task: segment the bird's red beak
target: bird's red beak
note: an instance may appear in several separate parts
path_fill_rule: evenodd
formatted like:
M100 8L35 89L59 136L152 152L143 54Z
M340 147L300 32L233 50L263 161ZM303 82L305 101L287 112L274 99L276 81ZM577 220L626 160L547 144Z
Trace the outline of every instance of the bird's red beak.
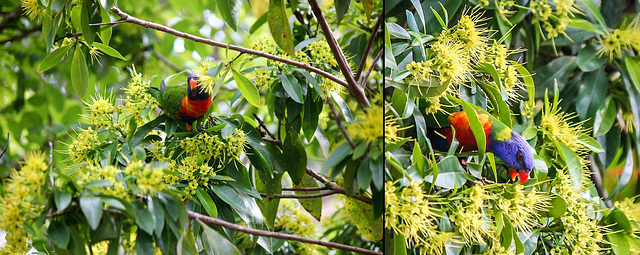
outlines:
M192 91L195 91L197 88L198 83L197 82L195 79L191 79L189 80L189 84L190 86Z
M529 179L529 173L523 170L509 169L509 176L512 181L515 181L516 177L520 176L519 177L519 184L523 184L525 182Z

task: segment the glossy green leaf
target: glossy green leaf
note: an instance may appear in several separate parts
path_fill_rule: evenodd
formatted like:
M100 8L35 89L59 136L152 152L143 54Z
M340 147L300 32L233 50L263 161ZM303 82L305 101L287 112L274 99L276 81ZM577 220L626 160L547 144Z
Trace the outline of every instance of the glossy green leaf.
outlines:
M206 224L199 220L197 220L203 230L201 237L202 244L207 254L218 255L239 255L241 254L237 247L226 238L216 231L211 228Z
M243 212L246 211L246 207L242 200L236 191L229 187L224 185L211 185L211 190L221 199L226 203L230 205L235 210Z
M606 61L606 60L594 45L590 44L580 50L577 57L577 64L580 69L585 72L589 72L594 71L600 68Z
M482 159L484 158L486 149L486 137L483 125L478 118L478 115L475 110L470 104L466 102L461 100L462 106L468 117L469 123L476 141L478 149L478 157Z
M550 206L548 207L548 211L545 213L547 217L558 218L564 215L566 211L567 205L566 201L561 197L557 196L550 201Z
M285 52L291 56L295 55L294 49L295 47L293 40L291 29L288 20L288 16L286 15L285 2L284 0L269 0L268 18L268 22L271 33L273 38L277 45Z
M581 187L583 179L583 170L579 158L574 151L561 142L553 140L557 149L562 158L565 162L566 166L568 169L569 176L572 182L573 187L576 188Z
M350 8L351 0L335 0L335 9L336 13L337 23L340 24L346 13L349 9Z
M610 243L615 244L610 246L614 254L619 255L625 255L630 254L630 246L629 242L626 237L628 235L622 232L615 232L611 233L606 235L606 236Z
M67 208L71 201L72 197L68 192L63 191L56 189L54 193L54 201L58 212L62 211Z
M625 67L626 67L632 82L635 87L639 92L640 90L640 65L637 60L629 56L625 56Z
M604 150L600 144L594 138L590 136L585 134L582 134L578 136L578 140L577 141L581 144L585 146L592 151L596 153L600 153L605 151Z
M245 76L234 69L231 69L235 81L238 88L247 101L251 104L256 107L260 107L260 94L254 83Z
M84 37L85 41L88 45L92 45L93 42L96 34L94 30L89 26L90 22L91 22L90 17L92 10L92 2L90 1L83 1L82 3L82 7L81 11L80 20L82 35Z
M467 179L465 176L465 171L460 164L455 156L448 156L437 163L438 173L434 183L434 176L430 175L425 178L425 181L432 183L437 186L448 189L453 189L460 188L466 183Z
M335 149L327 159L322 169L322 172L326 173L329 169L333 169L335 167L352 153L352 149L348 143L344 141L344 143Z
M49 226L47 230L47 232L49 236L51 241L57 248L66 249L67 246L70 240L70 235L68 230L64 223L60 221L52 221Z
M217 8L223 20L236 32L238 25L238 14L241 1L235 0L218 0L214 2L216 2Z
M71 48L74 45L68 45L66 46L60 47L46 55L44 59L42 61L38 69L38 72L43 72L48 70L57 65L63 58Z
M118 51L111 47L107 45L100 43L96 42L91 45L110 56L121 59L126 61L127 59L122 56Z
M152 235L155 227L155 223L152 215L150 211L146 208L143 206L137 203L133 203L134 206L136 211L136 223L140 229L144 230L147 234Z
M322 210L322 197L317 198L303 199L298 199L298 201L309 214L319 221L321 220ZM298 185L294 184L294 188L310 188L319 187L319 185L315 179L309 175L305 174L302 179L302 180ZM322 191L295 191L295 195L314 194L319 193Z
M85 57L82 51L80 43L78 44L75 51L74 56L72 60L71 67L71 82L75 92L81 99L85 95L88 89L88 81L89 77L88 70Z
M267 225L270 229L273 229L275 220L277 214L280 198L273 198L273 194L282 194L281 186L282 174L280 173L274 173L274 176L269 176L263 172L259 172L255 177L256 188L259 192L267 194L267 197L262 198L262 200L256 201L261 210Z
M605 72L605 68L601 68L596 71L584 74L581 83L582 83L576 99L576 111L582 120L594 118L599 107L604 101L606 97L607 89L609 86L609 81L607 73Z
M538 68L534 71L535 75L533 77L534 82L537 89L535 90L539 93L536 93L537 97L542 96L546 89L552 89L556 81L560 84L564 84L567 80L572 71L577 65L576 60L578 58L571 56L566 56L555 59L547 64Z
M99 197L91 196L82 196L79 200L80 208L88 223L92 230L95 230L98 226L102 218L103 212L103 203Z
M205 190L200 187L196 189L196 194L200 203L201 203L208 215L214 218L217 218L217 209L215 204L213 200Z
M602 135L606 133L610 130L614 123L616 118L617 108L612 96L609 96L605 101L600 107L596 113L596 116L594 120L594 137Z
M306 151L304 146L300 140L298 133L290 126L287 130L287 135L283 142L283 154L287 155L285 161L285 167L294 184L300 184L306 172L307 162L307 156Z
M285 90L290 97L296 102L302 104L304 103L304 97L302 91L301 85L295 77L289 74L284 73L280 75L280 76L282 83L282 85Z
M391 37L392 38L408 39L407 40L411 39L410 35L406 32L406 30L396 23L388 22L387 24L386 22L387 30L388 32Z

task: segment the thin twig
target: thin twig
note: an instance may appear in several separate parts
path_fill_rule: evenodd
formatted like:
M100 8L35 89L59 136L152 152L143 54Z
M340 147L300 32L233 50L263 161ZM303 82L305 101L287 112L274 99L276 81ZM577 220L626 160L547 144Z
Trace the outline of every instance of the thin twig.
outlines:
M385 50L380 50L380 51L376 57L374 59L364 78L361 82L361 86L364 87L367 83L368 78L371 73L377 62L381 57L384 51Z
M384 19L384 12L379 15L379 16L374 26L369 39L367 43L361 60L357 70L355 74L355 79L357 82L360 78L365 65L366 65L366 59L368 55L369 50L370 50L374 40L375 40L377 32L381 24ZM372 65L375 65L375 61L374 61Z
M312 177L317 180L326 185L327 188L337 191L339 193L347 195L346 194L345 189L335 183L328 180L328 179L309 168L306 168L306 172ZM368 197L357 194L356 194L351 198L357 199L366 203L371 204L372 204L372 200Z
M340 193L339 191L335 190L330 190L328 191L319 193L305 194L273 194L272 196L268 196L268 195L264 193L260 193L261 197L282 198L288 198L305 199L316 198L328 196Z
M121 19L119 20L117 20L113 22L101 23L94 23L88 25L90 26L98 26L109 25L113 25L126 22L127 21L125 21Z
M336 110L331 98L328 95L326 100L328 105L329 105L330 109L334 116L334 119L338 125L339 128L343 134L345 138L352 148L355 149L355 145L351 138L349 136L342 122L342 115Z
M151 50L152 54L157 58L164 63L169 67L175 71L180 72L183 70L183 69L178 66L156 51L155 50Z
M382 253L357 247L337 243L329 242L303 237L282 233L250 228L225 221L220 219L214 218L191 211L187 211L189 217L200 221L223 227L228 229L259 236L272 237L280 239L296 241L307 243L310 243L327 247L335 248L365 254L370 254L381 255Z
M300 188L293 187L289 188L285 187L282 188L282 191L320 191L329 189L329 188L325 186L326 187L298 187Z
M351 94L362 107L369 107L371 106L365 95L364 89L358 86L356 80L355 80L350 67L338 43L333 35L332 31L324 17L317 1L315 0L309 0L308 2L311 7L313 13L317 20L318 25L319 24L336 60L341 71L347 82L348 88Z
M2 158L2 157L5 153L7 150L9 146L10 132L10 130L7 134L7 140L6 140L7 142L5 147L2 152L1 154L0 152L0 158Z
M6 15L4 16L0 22L0 32L2 32L12 20L14 20L20 17L21 10L21 6L20 5L14 9Z
M22 31L21 33L17 35L7 39L0 41L0 45L2 45L8 42L11 42L23 39L24 38L35 32L40 31L42 27L42 24L40 24L30 29Z
M208 39L207 39L183 32L155 23L139 19L121 11L118 7L114 7L110 9L122 18L119 19L125 22L130 23L164 32L180 37L194 41L210 45L216 47L228 49L240 52L258 56L281 62L313 72L317 73L343 86L348 87L347 82L327 72L304 63L288 59L263 52L234 45L226 44ZM355 100L358 100L357 96Z
M259 125L271 138L276 139L276 138L269 130L266 125L263 121L257 114L253 113L254 116L259 123Z
M603 187L603 183L601 175L599 169L596 168L594 159L592 156L589 156L590 161L591 179L598 193L602 200L608 208L612 208L612 204L611 200L607 199L609 195L608 194L607 190Z
M63 36L54 40L54 42L58 42L60 40L66 38L72 38L70 37L79 38L77 37L82 36L82 32L78 32L74 33L67 33Z
M262 139L263 141L271 143L276 145L281 149L283 149L283 145L281 141L276 139L272 139L264 137Z

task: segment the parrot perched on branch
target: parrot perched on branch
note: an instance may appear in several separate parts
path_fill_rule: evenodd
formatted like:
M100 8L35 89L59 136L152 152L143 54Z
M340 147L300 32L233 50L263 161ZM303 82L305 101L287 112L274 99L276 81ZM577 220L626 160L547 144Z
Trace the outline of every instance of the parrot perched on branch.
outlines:
M211 94L207 93L204 87L200 85L199 78L197 75L193 74L188 76L187 82L186 86L173 86L167 87L163 80L161 83L161 88L149 87L148 91L159 103L159 107L164 111L166 115L184 126L187 131L192 131L192 123L205 115L212 103L212 98Z
M519 183L522 184L529 178L529 174L533 169L534 165L533 160L533 150L524 138L519 134L513 131L506 125L494 117L486 113L478 112L478 118L483 127L486 138L486 151L491 152L498 157L505 163L509 170L509 177L513 182L519 175ZM478 145L470 127L468 116L465 110L451 114L448 118L448 123L440 128L427 128L427 136L430 140L433 148L437 150L444 151L448 150L453 139L454 128L455 130L455 137L462 151L472 151L478 149Z

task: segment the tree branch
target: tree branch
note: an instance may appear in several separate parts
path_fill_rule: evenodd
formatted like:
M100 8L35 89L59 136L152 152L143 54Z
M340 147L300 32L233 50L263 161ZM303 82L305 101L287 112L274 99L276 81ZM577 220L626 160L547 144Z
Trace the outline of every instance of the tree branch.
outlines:
M330 190L326 192L307 194L274 194L273 193L272 198L288 198L305 199L316 198L328 196L340 193L339 191L335 190ZM260 193L261 197L268 197L268 195L264 193Z
M269 131L269 130L266 125L263 121L264 120L260 119L258 115L254 113L253 114L254 116L259 123L259 125L271 138L276 139L275 135Z
M357 247L337 243L329 242L303 237L282 233L250 228L242 226L219 219L214 218L191 211L187 211L189 217L200 221L223 227L228 229L259 236L272 237L280 239L296 241L315 244L327 247L335 248L365 254L381 255L382 253Z
M35 32L40 31L42 27L42 24L37 25L37 26L27 30L21 31L21 33L17 35L7 39L0 41L0 45L2 45L8 42L11 42L23 39L24 38Z
M181 72L183 69L178 66L156 51L155 50L151 50L151 53L157 58L164 63L169 67L174 70L174 71Z
M311 66L307 64L281 57L258 51L234 45L226 44L196 36L183 32L155 23L139 19L121 11L118 7L114 7L110 10L120 16L121 23L124 22L130 23L160 31L197 42L207 44L216 47L228 49L243 53L254 55L278 61L310 71L317 73L341 85L348 87L347 82L329 73L317 68ZM367 105L368 101L366 101Z
M385 12L381 13L376 22L374 26L369 39L367 43L361 60L357 70L355 74L355 80L358 81L361 77L362 72L366 63L366 59L373 43L377 34L377 32L381 24L384 19L384 13ZM375 65L375 60L372 64L372 66Z
M21 10L21 6L20 5L14 9L6 15L4 16L0 22L0 33L4 30L11 21L16 19L20 17Z
M371 106L368 100L365 95L363 88L358 86L356 81L354 78L349 65L338 43L333 35L332 31L324 17L317 1L315 0L309 0L312 11L316 18L319 24L336 60L341 71L347 82L349 91L354 98L359 103L361 107L369 107Z
M337 192L341 194L345 194L346 196L345 189L335 183L328 180L328 179L309 168L306 168L306 172L311 176L322 183L328 188ZM369 204L372 204L372 200L368 197L357 194L356 194L351 198L354 198Z
M2 158L2 157L5 153L7 150L9 146L10 132L8 132L7 135L7 140L6 145L2 152L0 154L0 158Z
M342 115L336 110L331 98L328 95L326 100L334 117L333 119L335 120L339 128L343 134L345 138L352 148L353 149L355 149L355 145L351 138L349 136L342 122Z
M325 186L326 187L299 187L301 188L291 187L292 188L284 187L282 189L282 191L320 191L329 189L329 188Z
M380 51L376 57L374 59L372 63L372 64L368 70L361 83L361 86L364 87L367 83L368 78L371 73L377 62L381 57L384 51L385 50L380 50Z

